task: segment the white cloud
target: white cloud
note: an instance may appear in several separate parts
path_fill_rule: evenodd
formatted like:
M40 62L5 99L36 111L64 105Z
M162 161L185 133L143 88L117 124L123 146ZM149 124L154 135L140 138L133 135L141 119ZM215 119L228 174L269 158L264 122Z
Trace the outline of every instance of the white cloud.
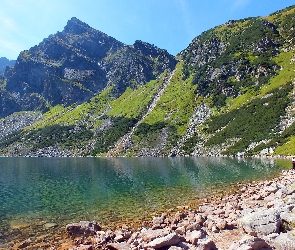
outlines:
M0 39L0 57L4 56L8 57L8 59L12 60L17 58L20 52L21 51L25 49L22 46L22 44L13 42L6 39Z
M196 33L191 21L192 20L191 16L191 12L187 2L187 0L176 0L177 5L179 6L182 14L182 21L183 19L185 29L188 35L192 37L196 35L195 33Z
M243 8L247 6L251 1L252 0L234 0L232 3L232 9L235 10Z

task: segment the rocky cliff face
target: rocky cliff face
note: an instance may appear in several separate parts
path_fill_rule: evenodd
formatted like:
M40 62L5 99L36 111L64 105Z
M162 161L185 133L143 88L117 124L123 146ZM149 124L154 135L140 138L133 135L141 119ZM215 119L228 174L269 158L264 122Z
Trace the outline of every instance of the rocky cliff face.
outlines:
M295 26L295 7L292 6L266 17L252 18L235 21L230 21L223 25L210 29L194 39L190 45L176 56L179 62L165 51L145 42L137 41L132 45L125 45L94 29L74 18L70 21L63 31L46 39L37 46L21 53L14 68L7 70L1 81L0 107L3 116L17 110L50 110L42 117L25 129L20 128L11 135L6 135L0 142L0 153L5 155L58 156L72 155L142 156L227 155L289 155L295 153L295 76L294 72L295 52L294 34Z
M149 81L154 79L166 70L170 71L175 68L176 62L175 58L173 57L165 50L160 49L150 44L138 40L131 46L125 46L119 50L103 59L101 63L102 68L107 72L107 78L109 86L114 86L114 93L118 96L123 93L128 86L133 88L139 85L143 85Z
M280 67L271 58L279 54L279 49L284 39L280 34L277 26L267 20L262 20L258 18L251 18L249 19L234 21L230 21L223 25L210 30L195 38L189 46L178 55L186 62L183 69L184 78L194 74L194 83L198 84L197 93L204 96L212 96L214 105L223 107L226 97L236 97L242 93L245 88L255 86L259 87L267 82L271 78Z
M7 92L10 97L10 101L16 103L12 111L23 110L38 110L45 111L50 107L58 104L67 105L88 101L91 97L99 93L107 86L113 86L117 96L125 90L126 86L135 86L142 84L156 77L166 69L173 69L176 63L175 59L165 51L148 44L142 42L138 42L133 46L128 46L105 34L90 27L76 18L72 18L68 22L63 31L50 36L42 41L40 44L26 51L21 52L14 67L6 70L5 74L6 80L5 87L2 92ZM3 98L0 115L8 115L3 109L7 104Z

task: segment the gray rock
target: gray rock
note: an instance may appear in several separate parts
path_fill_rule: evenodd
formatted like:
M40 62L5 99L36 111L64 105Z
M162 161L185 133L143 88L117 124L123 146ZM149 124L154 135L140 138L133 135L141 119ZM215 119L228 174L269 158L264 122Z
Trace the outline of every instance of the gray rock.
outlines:
M55 223L45 223L43 226L45 229L56 228L58 225Z
M238 220L238 224L248 233L253 236L260 235L268 235L272 233L278 233L281 223L281 219L277 210L273 209L264 209L259 211L248 214Z
M284 212L280 214L280 216L282 220L287 222L289 224L295 224L295 213L290 213Z
M186 234L185 239L188 242L194 245L197 245L199 239L204 238L205 236L204 232L200 231L200 230L198 231L194 230L196 231L189 232Z
M107 244L107 247L112 250L129 250L131 249L131 245L127 243L123 242L124 243L113 243Z
M170 246L168 250L181 250L184 248L176 246L171 246L171 248Z
M176 245L178 244L180 240L179 236L175 233L173 232L163 237L157 238L145 245L147 246L144 247L149 248L153 248L157 249L163 247L169 246Z
M156 230L148 229L143 229L139 235L139 237L143 239L145 242L149 242L157 238L166 236L172 232L168 229L166 228L164 229L154 229Z
M94 235L96 232L101 230L101 228L97 223L96 221L91 222L89 221L81 221L78 223L74 223L66 225L66 229L69 234L72 235L81 234Z
M274 239L272 245L276 248L274 249L281 250L294 250L295 248L295 236L291 233L293 232L289 232L287 233L282 233L277 237Z
M154 217L152 221L153 225L152 227L155 229L156 228L163 228L163 226L162 226L164 222L165 218L166 217L161 216L163 217Z
M266 242L266 241L260 238L248 235L245 235L240 241L236 243L234 243L230 246L229 250L247 250L245 249L253 250L270 249L270 247Z
M295 183L293 183L293 184L287 187L287 189L286 193L289 195L293 194L294 192L295 194Z
M199 239L198 242L197 250L217 250L215 243L211 240L207 238L203 238L205 239Z
M190 223L186 228L187 232L188 231L200 230L201 228L200 224L196 223Z
M74 249L76 250L92 250L93 249L91 245L79 245L79 246Z

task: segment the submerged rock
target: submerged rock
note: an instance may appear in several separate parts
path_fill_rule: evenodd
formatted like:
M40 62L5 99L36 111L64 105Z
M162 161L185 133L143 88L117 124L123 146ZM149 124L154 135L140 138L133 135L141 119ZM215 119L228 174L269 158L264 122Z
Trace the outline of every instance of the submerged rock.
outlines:
M97 223L96 221L91 222L89 221L81 221L78 223L74 223L66 225L66 229L69 234L72 235L83 234L90 235L94 235L96 232L101 230L101 228Z
M45 223L43 226L45 229L56 228L58 225L55 223Z

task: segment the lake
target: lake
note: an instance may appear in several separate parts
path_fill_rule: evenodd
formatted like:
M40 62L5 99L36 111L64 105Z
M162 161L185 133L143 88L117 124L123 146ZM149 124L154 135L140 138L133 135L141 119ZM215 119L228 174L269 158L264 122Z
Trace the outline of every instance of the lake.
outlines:
M47 232L46 230L54 230L64 231L64 226L68 223L83 220L96 220L101 225L106 227L125 224L133 226L140 225L144 219L150 221L155 215L181 205L197 206L198 199L209 195L228 191L238 182L246 182L276 177L282 169L291 168L291 160L236 158L201 157L149 158L11 158L1 157L0 162L0 244L4 245L11 240L22 237L29 237Z

